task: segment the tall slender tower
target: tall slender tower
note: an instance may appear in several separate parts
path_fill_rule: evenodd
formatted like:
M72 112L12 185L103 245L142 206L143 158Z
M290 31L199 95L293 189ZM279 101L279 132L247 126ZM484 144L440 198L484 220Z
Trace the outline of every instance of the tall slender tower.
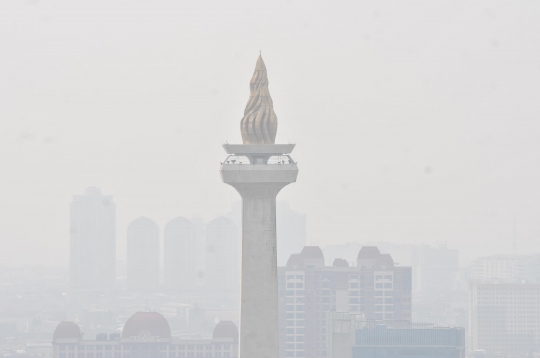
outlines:
M102 195L101 190L95 187L90 187L85 190L85 195L74 195L70 208L70 287L76 289L106 291L114 288L116 283L116 207L112 197L108 195Z
M279 358L278 299L276 232L276 196L283 187L296 181L298 170L297 165L289 155L294 148L294 144L274 144L277 130L277 120L268 88L267 72L262 57L259 57L250 84L250 96L241 123L242 145L226 144L222 146L229 155L222 164L220 170L223 182L233 186L242 197L241 311L240 334L240 358Z

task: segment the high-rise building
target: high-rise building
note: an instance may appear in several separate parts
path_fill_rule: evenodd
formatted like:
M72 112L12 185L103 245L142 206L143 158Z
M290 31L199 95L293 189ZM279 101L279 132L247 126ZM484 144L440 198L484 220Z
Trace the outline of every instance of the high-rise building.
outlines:
M141 217L131 222L128 226L127 233L127 284L130 289L141 290L156 288L159 283L159 226L152 220L145 217Z
M291 255L301 251L306 244L307 237L306 226L306 215L292 209L287 201L278 201L276 211L277 241L277 257L279 266L284 266Z
M416 289L425 293L433 293L437 294L444 293L454 290L459 270L459 251L455 249L448 249L445 244L440 244L434 247L427 245L417 245L411 246L412 254L412 258L413 276L416 282L412 282Z
M319 247L310 246L303 248L302 253L291 255L286 267L279 267L280 323L281 357L326 357L328 353L325 344L327 338L325 314L331 311L358 313L371 320L392 320L411 321L411 267L396 266L389 254L381 254L377 247L362 247L357 256L356 267L352 267L343 259L335 259L332 266L325 266L323 253Z
M83 195L74 196L70 208L70 286L75 289L94 290L106 290L114 288L116 281L116 207L110 195L102 195L101 190L95 187L88 187Z
M238 231L232 220L221 216L211 221L207 224L206 235L207 254L206 263L206 286L211 290L216 290L234 292L238 290L240 269L239 262L239 244Z
M493 255L486 257L478 258L471 264L471 279L476 280L502 279L515 280L523 279L532 282L540 282L540 255Z
M267 72L263 59L259 57L250 84L250 97L240 124L243 145L223 144L225 151L229 154L220 167L222 180L236 189L242 198L242 244L240 356L244 358L260 357L275 358L279 357L278 289L277 274L276 218L276 196L283 187L296 181L298 170L297 165L289 155L294 148L293 144L279 145L275 143L277 128L277 117L274 112L272 99L269 92Z
M177 217L166 224L164 230L164 281L166 286L173 289L190 290L196 288L197 278L197 262L195 236L195 227L193 223L184 217Z
M501 354L501 356L524 356L530 353L540 353L540 284L536 283L516 282L510 282L506 280L485 280L481 281L471 281L469 285L469 300L470 304L469 313L469 329L471 337L471 347L473 351L484 350L492 354Z
M201 217L193 217L191 221L194 226L194 234L195 246L197 282L198 286L202 286L204 284L204 280L206 273L206 260L207 256L206 243L206 224Z

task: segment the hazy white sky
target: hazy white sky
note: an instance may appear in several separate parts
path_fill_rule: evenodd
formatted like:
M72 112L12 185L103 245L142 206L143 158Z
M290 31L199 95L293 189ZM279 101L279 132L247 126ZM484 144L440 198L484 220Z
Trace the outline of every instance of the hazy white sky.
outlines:
M297 142L293 157L300 162L299 180L279 195L295 209L307 214L310 240L319 245L375 240L424 243L443 241L467 255L510 251L515 212L520 253L540 250L540 1L280 1L89 1L3 0L0 4L0 259L2 265L37 263L67 265L68 221L70 197L94 184L113 196L117 205L119 258L124 256L126 228L130 221L145 214L161 226L177 215L202 215L206 221L226 212L239 195L219 179L219 162L225 158L221 142L241 142L239 124L249 93L249 82L260 49L269 72L270 89L279 123L277 142Z

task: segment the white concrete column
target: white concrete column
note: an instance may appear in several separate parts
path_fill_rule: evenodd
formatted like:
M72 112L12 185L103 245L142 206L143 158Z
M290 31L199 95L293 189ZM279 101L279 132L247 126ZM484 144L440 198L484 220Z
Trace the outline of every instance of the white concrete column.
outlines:
M278 291L277 276L276 219L276 197L283 184L271 183L235 185L243 200L242 260L240 336L240 358L279 358Z

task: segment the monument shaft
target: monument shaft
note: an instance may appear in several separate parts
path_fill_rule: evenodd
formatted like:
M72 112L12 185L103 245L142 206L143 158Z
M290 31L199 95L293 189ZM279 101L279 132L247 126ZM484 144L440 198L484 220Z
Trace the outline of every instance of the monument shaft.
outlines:
M270 147L279 151L291 151L293 146L273 145L263 147L259 145L224 146L226 150L243 151L244 158L249 157L249 162L245 158L241 165L237 160L233 165L231 160L225 161L220 170L223 181L236 189L242 197L242 256L240 338L240 358L279 358L278 292L277 275L276 216L276 196L283 187L296 181L298 170L297 166L288 155L287 165L282 159L275 164L268 164L268 160L273 158L273 153L260 153ZM261 156L267 159L259 164L255 164ZM245 153L246 151L259 153Z
M261 184L248 189L239 190L242 197L243 207L242 252L241 326L240 349L241 357L266 357L270 358L279 357L278 293L277 276L276 221L276 197L278 189L273 188L271 184Z
M250 84L251 94L241 122L242 145L224 144L224 149L229 155L222 164L220 170L223 182L233 186L242 197L242 270L241 277L240 358L279 358L278 290L277 275L276 212L276 196L283 187L296 181L299 168L288 154L295 148L293 144L280 145L274 144L277 128L277 120L268 88L268 81L265 64L260 56Z

